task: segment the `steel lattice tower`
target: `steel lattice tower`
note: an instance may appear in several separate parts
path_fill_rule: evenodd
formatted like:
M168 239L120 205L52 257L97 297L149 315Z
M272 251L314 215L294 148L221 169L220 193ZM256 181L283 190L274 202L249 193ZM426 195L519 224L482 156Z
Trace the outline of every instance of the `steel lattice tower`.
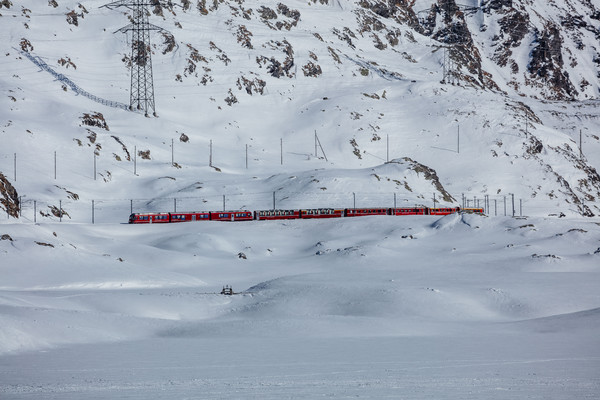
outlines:
M149 13L147 7L156 5L157 1L145 0L121 0L102 6L111 9L119 7L125 7L132 10L132 23L116 31L121 33L132 32L131 64L130 110L143 110L147 117L150 112L156 117L151 54L150 37L150 31L155 30L162 31L163 29L148 22Z

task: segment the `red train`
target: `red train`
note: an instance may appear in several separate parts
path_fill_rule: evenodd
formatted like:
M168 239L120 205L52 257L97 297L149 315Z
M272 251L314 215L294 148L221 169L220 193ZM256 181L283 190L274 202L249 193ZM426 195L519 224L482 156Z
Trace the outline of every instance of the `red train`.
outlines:
M396 216L409 215L447 215L458 212L477 213L483 214L483 208L462 208L458 207L444 208L414 207L410 208L353 208L339 209L329 208L286 210L273 210L249 211L245 210L223 211L191 212L134 213L129 216L129 224L158 223L170 223L192 221L206 221L210 220L225 221L274 220L335 218L377 215L392 215Z

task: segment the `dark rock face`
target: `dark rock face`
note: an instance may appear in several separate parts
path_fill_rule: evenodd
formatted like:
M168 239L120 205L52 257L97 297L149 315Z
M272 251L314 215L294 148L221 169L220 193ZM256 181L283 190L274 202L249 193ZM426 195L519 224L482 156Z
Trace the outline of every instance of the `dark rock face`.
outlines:
M16 190L4 175L0 172L0 205L11 217L18 218L19 216L19 210L20 206L18 194Z

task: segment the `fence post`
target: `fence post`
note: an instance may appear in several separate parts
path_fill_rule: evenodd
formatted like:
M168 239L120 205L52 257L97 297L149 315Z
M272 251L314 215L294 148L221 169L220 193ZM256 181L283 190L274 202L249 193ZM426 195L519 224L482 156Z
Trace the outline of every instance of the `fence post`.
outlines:
M59 222L62 222L62 200L59 200Z
M495 207L495 216L497 216L497 199L494 199Z
M95 221L94 218L94 200L92 200L92 223L93 225Z
M177 200L176 198L172 199L174 200L174 212L177 212Z
M130 203L130 214L133 214L133 201L131 198Z
M396 193L394 193L394 208L397 208L397 204Z
M504 216L508 215L507 214L506 205L506 196L504 196Z
M225 195L221 196L223 197L223 211L227 210L226 209L226 199Z
M37 202L38 201L34 200L34 223L36 223L36 216L37 212L36 210Z
M356 203L355 194L353 191L353 208L356 208Z
M276 193L274 190L273 195L273 210L276 210Z

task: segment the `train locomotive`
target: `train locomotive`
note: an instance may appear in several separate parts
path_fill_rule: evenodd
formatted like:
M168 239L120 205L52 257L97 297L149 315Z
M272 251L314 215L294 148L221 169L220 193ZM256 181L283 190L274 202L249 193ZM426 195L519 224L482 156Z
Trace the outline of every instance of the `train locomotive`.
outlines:
M270 220L309 219L338 218L378 215L396 216L413 215L437 215L442 216L460 212L484 214L483 208L472 208L450 207L440 208L418 207L404 208L327 208L282 210L278 209L253 211L244 210L188 212L132 213L129 217L129 224L144 224L171 223L195 221L237 221Z

